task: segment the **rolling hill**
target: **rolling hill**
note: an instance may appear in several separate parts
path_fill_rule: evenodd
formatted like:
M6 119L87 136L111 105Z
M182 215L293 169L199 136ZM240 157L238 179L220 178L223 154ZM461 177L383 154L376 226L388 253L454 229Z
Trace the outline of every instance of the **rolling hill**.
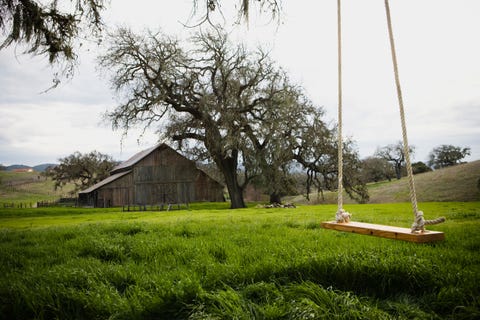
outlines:
M61 197L67 197L73 189L73 185L68 184L64 188L55 190L53 181L38 172L24 172L0 171L0 203L14 203L25 202L50 201L55 200Z
M7 166L5 168L6 171L12 171L18 169L28 169L30 168L37 172L43 172L49 167L53 167L57 165L58 164L46 163L44 164L42 164L31 167L29 166L18 164Z
M480 160L421 174L415 175L415 185L418 201L424 202L435 201L480 201ZM409 201L408 181L406 177L399 180L393 181L389 183L380 183L371 185L369 189L372 203L402 202Z
M443 201L480 201L480 160L475 161L420 174L414 176L417 199L420 202ZM408 179L405 177L400 180L385 181L368 185L370 197L370 203L410 202L409 194ZM325 201L321 201L316 194L311 196L312 201L307 202L303 196L298 196L288 200L297 203L336 203L336 193L330 192L325 192ZM344 199L344 203L355 203L345 194Z

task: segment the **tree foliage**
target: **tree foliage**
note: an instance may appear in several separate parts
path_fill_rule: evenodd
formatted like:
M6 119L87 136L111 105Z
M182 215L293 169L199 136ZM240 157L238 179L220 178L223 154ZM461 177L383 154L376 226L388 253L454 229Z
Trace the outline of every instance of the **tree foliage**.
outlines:
M77 56L75 47L80 36L93 34L98 35L102 27L102 19L101 14L105 7L105 0L38 1L34 0L0 0L0 29L3 34L4 38L0 43L0 50L14 44L22 44L26 46L25 52L34 54L47 56L51 64L57 63L65 63L62 72L68 76L73 73L73 69ZM57 77L54 81L59 81Z
M48 56L50 64L58 63L62 64L61 75L55 73L54 86L59 84L61 76L72 77L77 59L78 46L93 35L100 41L103 25L102 13L106 8L107 0L66 0L62 1L54 0L0 0L0 31L4 37L0 41L0 50L14 44L23 44L26 48L25 53ZM278 18L281 10L281 0L238 0L236 7L239 22L243 17L247 22L252 5L257 6L259 11L270 15L272 19ZM195 27L207 23L214 24L211 20L211 14L218 12L222 15L222 4L226 1L216 0L193 0L192 19L196 20Z
M258 148L255 153L260 171L260 178L263 180L270 198L270 202L281 202L281 196L296 193L293 189L295 182L292 175L292 168L301 165L307 175L306 186L307 199L313 188L323 195L323 190L333 190L337 188L338 174L338 153L335 128L329 128L322 119L324 115L323 111L312 106L310 102L304 100L301 104L292 103L287 100L286 105L276 112L275 125L270 131L270 136L264 141L268 141L264 148ZM368 194L364 184L360 180L358 175L360 162L357 153L353 150L353 141L347 141L344 145L344 187L350 197L360 202L368 201Z
M256 6L258 10L270 16L272 20L278 19L282 9L282 0L236 0L237 4L235 6L237 13L237 22L239 22L243 19L248 22L250 12L252 6ZM199 26L207 23L213 26L216 25L212 18L212 15L217 12L221 15L223 15L222 10L222 4L226 3L226 1L218 0L193 0L194 5L192 13L192 17L197 19L195 26Z
M383 158L373 157L368 157L362 161L362 177L365 182L377 182L385 180L391 181L391 179L395 176L395 172L393 166L390 162Z
M376 149L375 156L386 160L392 163L394 167L396 176L397 179L401 179L402 173L402 168L405 162L405 156L403 144L400 140L396 144L392 144ZM409 153L413 155L415 147L413 146L409 146Z
M323 196L323 191L328 190L333 190L338 188L338 147L336 130L327 130L316 125L312 125L308 127L301 144L295 149L294 159L303 165L307 172L307 198L313 187ZM361 162L358 154L355 150L353 141L347 139L343 141L343 185L344 189L351 198L361 203L367 202L369 198L368 192L365 184L361 178Z
M434 148L430 154L429 153L429 158L428 165L436 169L456 165L460 163L462 159L463 159L468 155L470 155L470 148L468 147L463 148L458 146L450 145L441 145L441 146Z
M252 121L246 133L248 143L243 147L244 159L244 166L249 169L253 182L262 186L265 192L270 195L270 203L281 203L281 197L294 192L294 181L291 175L293 163L293 152L298 140L301 128L308 125L310 118L301 112L313 115L321 113L305 97L299 88L291 88L292 90L270 105L266 105L262 117L257 120Z
M412 168L413 174L416 174L428 172L429 172L433 170L423 162L419 161L421 162L416 162L412 164Z
M95 151L85 154L83 154L78 151L64 158L59 159L60 164L48 170L46 174L52 178L55 182L55 188L60 188L69 183L75 183L75 191L83 190L97 183L106 178L110 175L110 172L117 163L109 156Z

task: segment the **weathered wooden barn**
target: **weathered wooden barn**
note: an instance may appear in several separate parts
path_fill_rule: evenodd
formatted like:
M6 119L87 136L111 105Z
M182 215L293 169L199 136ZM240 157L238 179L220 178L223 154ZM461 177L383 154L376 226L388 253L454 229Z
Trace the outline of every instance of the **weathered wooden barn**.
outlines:
M224 201L223 192L224 186L196 167L195 163L181 155L166 144L159 144L151 148L140 152L114 168L111 172L111 176L87 189L79 192L79 204L97 207L106 207L130 205L158 205L184 203L203 201Z

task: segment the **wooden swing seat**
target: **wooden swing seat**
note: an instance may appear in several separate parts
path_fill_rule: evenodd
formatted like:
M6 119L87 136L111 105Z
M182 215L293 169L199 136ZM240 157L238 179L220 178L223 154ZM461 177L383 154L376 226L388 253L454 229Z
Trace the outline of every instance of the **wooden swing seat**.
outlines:
M410 228L406 228L398 227L374 224L358 222L338 223L334 221L330 221L328 222L322 222L321 226L326 229L331 229L339 231L354 233L365 235L370 235L380 237L407 241L419 243L426 243L430 242L441 241L445 239L444 232L426 230L424 233L412 233Z

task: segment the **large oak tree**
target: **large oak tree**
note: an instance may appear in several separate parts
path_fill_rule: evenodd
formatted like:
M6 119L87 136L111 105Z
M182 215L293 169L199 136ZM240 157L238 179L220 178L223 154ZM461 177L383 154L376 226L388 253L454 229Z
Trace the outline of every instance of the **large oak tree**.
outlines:
M138 35L127 29L120 29L112 35L110 48L100 59L100 64L112 74L112 85L121 98L119 106L108 115L114 127L126 130L139 125L145 128L162 124L161 131L166 139L177 141L181 146L205 153L216 165L223 175L230 196L232 208L244 207L243 189L253 178L261 176L271 181L271 195L276 196L275 183L287 170L287 165L294 160L318 170L318 163L314 165L315 159L306 157L307 153L300 154L300 148L315 148L305 141L323 141L321 136L332 132L321 120L322 113L306 98L301 88L292 84L285 72L269 59L268 53L260 49L249 51L244 46L231 44L226 35L216 30L210 33L197 33L187 45L162 33ZM317 152L322 152L326 149L317 148ZM244 175L240 180L239 170ZM311 129L315 123L316 132Z
M146 127L158 124L159 119L164 119L168 138L181 142L192 140L198 142L207 152L224 176L233 208L244 207L243 188L257 174L248 164L248 157L268 143L269 130L274 127L268 127L266 118L274 116L284 103L286 98L293 99L299 95L296 87L290 84L287 75L270 60L267 53L260 49L251 52L241 45L232 45L223 33L200 33L191 38L191 46L183 45L176 39L162 34L137 35L127 29L120 29L112 37L112 45L106 54L101 57L100 62L103 67L113 72L112 85L124 98L120 105L109 116L113 123L114 127L128 130L133 126L139 124ZM240 181L237 173L240 163L243 163L244 178Z

